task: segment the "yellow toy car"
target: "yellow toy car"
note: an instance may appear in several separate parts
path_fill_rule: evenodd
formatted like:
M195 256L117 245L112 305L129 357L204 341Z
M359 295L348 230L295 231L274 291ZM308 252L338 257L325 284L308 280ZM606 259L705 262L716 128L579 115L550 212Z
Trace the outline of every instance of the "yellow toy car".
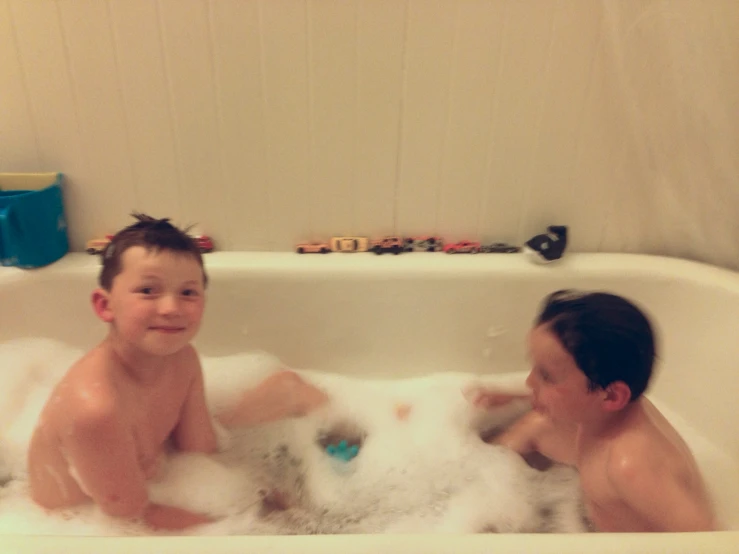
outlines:
M369 241L367 237L356 237L346 236L344 237L332 237L330 240L330 247L333 252L366 252L368 249Z

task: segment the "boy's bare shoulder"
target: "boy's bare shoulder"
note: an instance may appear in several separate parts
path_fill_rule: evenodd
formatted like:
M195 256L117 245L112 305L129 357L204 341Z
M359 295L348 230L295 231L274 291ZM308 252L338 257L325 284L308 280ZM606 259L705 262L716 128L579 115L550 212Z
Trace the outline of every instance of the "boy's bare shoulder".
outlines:
M82 419L86 419L115 411L117 402L115 386L111 378L112 372L110 359L102 349L96 348L89 352L72 365L65 375L55 388L48 405L54 412L54 416L63 421L72 419L78 422Z
M200 370L200 360L198 352L192 344L188 344L180 350L177 354L181 362L185 363L189 366L191 366L195 369Z
M178 381L186 380L191 383L202 379L202 369L198 352L193 345L189 344L174 355L174 361L173 368Z
M679 480L690 479L695 467L692 454L674 429L665 429L655 425L647 418L643 418L613 438L610 445L607 466L607 472L612 480L625 483L634 482L645 475L660 480L665 478Z

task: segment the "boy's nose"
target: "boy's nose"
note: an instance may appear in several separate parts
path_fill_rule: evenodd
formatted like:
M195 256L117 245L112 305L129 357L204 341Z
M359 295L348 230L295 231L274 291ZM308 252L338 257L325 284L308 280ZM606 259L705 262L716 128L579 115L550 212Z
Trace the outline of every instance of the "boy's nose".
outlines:
M164 315L175 313L179 310L179 304L177 298L171 295L166 295L160 299L159 306L159 312Z

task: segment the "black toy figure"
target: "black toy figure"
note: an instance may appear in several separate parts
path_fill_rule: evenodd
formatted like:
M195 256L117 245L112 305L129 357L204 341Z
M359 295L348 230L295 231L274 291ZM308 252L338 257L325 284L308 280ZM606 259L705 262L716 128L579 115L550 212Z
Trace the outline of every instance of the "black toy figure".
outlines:
M566 248L567 242L567 226L553 225L547 228L547 233L536 235L526 242L524 246L524 251L535 261L539 263L550 263L561 258Z

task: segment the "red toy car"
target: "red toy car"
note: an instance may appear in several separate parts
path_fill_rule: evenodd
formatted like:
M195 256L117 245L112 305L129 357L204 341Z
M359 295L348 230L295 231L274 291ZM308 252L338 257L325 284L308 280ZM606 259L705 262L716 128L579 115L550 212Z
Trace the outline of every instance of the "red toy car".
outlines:
M443 251L450 254L459 253L470 253L472 254L479 253L481 249L481 243L473 241L459 241L459 242L447 244L443 247Z
M202 253L208 253L213 251L214 247L212 240L209 236L205 235L197 235L192 237L194 241L197 245Z

